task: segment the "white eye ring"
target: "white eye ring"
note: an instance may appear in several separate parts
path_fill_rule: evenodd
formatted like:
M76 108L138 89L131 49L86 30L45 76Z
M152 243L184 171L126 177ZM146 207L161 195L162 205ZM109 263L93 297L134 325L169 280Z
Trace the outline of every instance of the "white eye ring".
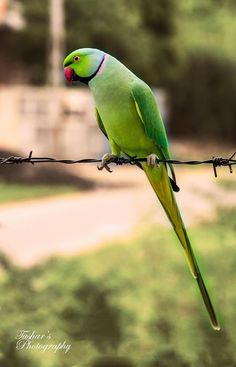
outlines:
M80 59L80 57L79 56L75 56L74 58L74 62L78 62Z

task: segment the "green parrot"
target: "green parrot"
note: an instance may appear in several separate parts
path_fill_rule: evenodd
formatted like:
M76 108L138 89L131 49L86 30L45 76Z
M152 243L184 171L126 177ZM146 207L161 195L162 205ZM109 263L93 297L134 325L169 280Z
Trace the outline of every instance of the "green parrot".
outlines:
M94 97L98 125L109 141L111 152L104 155L99 169L105 168L110 171L109 162L122 153L130 157L146 157L147 161L137 164L142 168L162 205L176 233L185 253L191 273L196 280L211 321L214 330L220 330L219 324L194 254L182 219L175 198L173 191L179 191L176 181L174 170L171 164L160 163L157 159L170 159L170 155L167 136L163 122L153 93L149 86L115 58L101 50L90 48L82 48L72 52L64 59L64 75L69 83L79 81L88 85ZM169 169L171 177L167 174Z

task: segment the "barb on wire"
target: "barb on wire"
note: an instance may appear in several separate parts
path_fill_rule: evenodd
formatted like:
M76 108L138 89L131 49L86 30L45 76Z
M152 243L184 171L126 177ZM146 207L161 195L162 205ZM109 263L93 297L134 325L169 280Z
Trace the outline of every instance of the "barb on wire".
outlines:
M102 159L98 159L92 158L73 160L69 159L57 159L49 157L32 157L33 152L31 150L27 157L10 156L6 158L0 158L0 165L7 164L17 164L28 163L32 164L39 163L53 163L74 164L97 163L102 162ZM217 157L213 157L207 160L193 160L185 161L187 160L165 159L157 159L157 163L170 163L176 165L191 165L208 164L212 165L215 177L217 177L217 167L224 166L230 167L229 168L230 173L234 172L232 166L236 164L236 159L234 159L236 152L228 158ZM129 164L134 165L138 164L138 162L144 162L148 159L144 157L135 157L137 156L128 158L122 157L114 157L110 159L108 163L113 163L117 165Z

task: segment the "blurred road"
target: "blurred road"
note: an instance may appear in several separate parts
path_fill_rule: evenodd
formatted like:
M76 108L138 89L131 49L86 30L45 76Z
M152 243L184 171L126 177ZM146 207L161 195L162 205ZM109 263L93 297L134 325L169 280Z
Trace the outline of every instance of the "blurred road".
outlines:
M78 254L115 239L131 235L134 228L138 230L148 223L156 223L160 225L170 226L167 219L143 173L137 167L115 167L113 173L99 172L93 167L82 167L82 172L85 177L92 178L98 182L98 189L88 192L62 196L53 198L17 203L1 206L0 211L0 249L10 257L17 265L30 266L52 255L62 254L67 255ZM230 205L236 205L236 193L225 190L219 186L210 169L206 167L199 167L190 171L184 168L178 168L176 172L181 191L176 196L187 225L193 226L202 221L215 219L219 204ZM222 169L220 173L221 177L228 177L228 173Z

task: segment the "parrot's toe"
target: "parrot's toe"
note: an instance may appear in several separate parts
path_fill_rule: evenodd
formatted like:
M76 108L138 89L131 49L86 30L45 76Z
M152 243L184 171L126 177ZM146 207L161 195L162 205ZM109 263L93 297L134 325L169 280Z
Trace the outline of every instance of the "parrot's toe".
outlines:
M159 159L157 155L155 154L151 154L147 156L147 165L150 167L159 167Z
M99 165L97 165L98 170L103 170L104 168L109 172L111 173L112 171L110 167L109 168L109 163L111 163L116 157L116 156L110 153L105 153L107 154L103 155L101 164Z

